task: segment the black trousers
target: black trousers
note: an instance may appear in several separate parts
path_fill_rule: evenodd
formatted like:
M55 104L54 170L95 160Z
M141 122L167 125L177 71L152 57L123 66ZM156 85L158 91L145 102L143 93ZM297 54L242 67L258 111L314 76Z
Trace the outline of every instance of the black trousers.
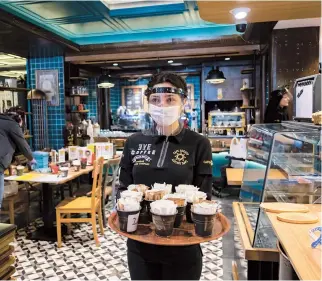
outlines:
M130 272L131 280L199 280L201 276L202 268L202 254L197 252L194 257L192 262L185 263L179 260L178 258L178 262L150 261L146 260L138 253L129 249L128 250L127 255L129 268Z

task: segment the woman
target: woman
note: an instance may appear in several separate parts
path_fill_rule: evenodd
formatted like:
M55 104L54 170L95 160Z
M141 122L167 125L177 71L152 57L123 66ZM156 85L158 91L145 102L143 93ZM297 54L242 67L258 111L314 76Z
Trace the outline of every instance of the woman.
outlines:
M271 93L270 98L265 114L264 123L281 123L281 121L288 121L289 119L287 111L288 104L289 106L290 96L288 90L285 88L280 90L276 90Z
M180 184L189 184L197 186L211 198L212 178L212 154L209 140L202 136L183 127L179 122L187 97L187 84L180 76L170 73L160 73L153 76L149 83L146 93L149 106L149 113L154 121L155 127L142 133L135 134L128 138L124 150L121 162L120 189L125 190L129 184L143 184L150 186L155 183L163 183L172 184L173 189ZM147 244L128 239L128 264L132 280L200 280L202 265L202 254L200 245L168 247Z
M30 148L24 137L21 127L23 122L21 116L16 112L10 110L4 114L0 114L0 144L1 142L0 150L0 208L1 208L4 192L4 172L9 166L12 160L15 151L18 151L24 155L29 161L34 161L31 163L36 163L33 159L32 153Z

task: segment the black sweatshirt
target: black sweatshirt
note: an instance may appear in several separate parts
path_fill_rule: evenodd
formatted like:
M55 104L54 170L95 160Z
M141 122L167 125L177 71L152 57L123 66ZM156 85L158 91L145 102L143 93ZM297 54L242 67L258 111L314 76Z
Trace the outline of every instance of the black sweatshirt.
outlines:
M0 115L0 172L2 172L8 168L12 160L12 158L16 150L23 154L30 162L33 158L32 153L30 148L24 137L23 133L17 122L11 118L5 115L1 114Z
M212 153L210 143L208 139L195 132L183 128L178 135L167 137L146 135L142 133L137 133L129 137L125 145L121 162L120 185L119 191L126 190L129 184L142 184L150 186L156 183L163 183L172 184L174 193L176 185L183 184L195 185L201 189L199 190L207 193L207 198L211 199L212 181ZM134 251L141 255L144 259L157 262L188 262L193 262L196 251L200 251L200 245L185 247L172 247L158 246L146 244L128 239L128 247L130 251Z

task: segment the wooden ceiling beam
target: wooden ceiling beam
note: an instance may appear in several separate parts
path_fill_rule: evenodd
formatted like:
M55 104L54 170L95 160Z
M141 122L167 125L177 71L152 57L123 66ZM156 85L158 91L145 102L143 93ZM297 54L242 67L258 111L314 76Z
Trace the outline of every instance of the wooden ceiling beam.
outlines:
M250 0L236 1L218 0L210 1L198 0L199 15L203 20L219 24L234 24L235 20L230 11L236 8L246 7L251 9L247 17L247 22L250 23L265 22L296 19L313 18L321 17L321 0L315 0L311 1L303 0L278 1L270 0Z
M89 61L93 62L98 61L106 61L133 60L138 59L142 60L151 58L156 59L161 58L163 59L171 57L172 58L177 58L186 56L207 55L216 55L232 53L236 53L245 54L245 52L251 52L255 50L260 50L260 45L246 45L242 46L232 46L218 47L204 48L182 49L178 49L157 51L153 50L141 52L130 52L132 53L125 52L100 54L86 55L72 55L64 57L66 62L75 62L73 63Z

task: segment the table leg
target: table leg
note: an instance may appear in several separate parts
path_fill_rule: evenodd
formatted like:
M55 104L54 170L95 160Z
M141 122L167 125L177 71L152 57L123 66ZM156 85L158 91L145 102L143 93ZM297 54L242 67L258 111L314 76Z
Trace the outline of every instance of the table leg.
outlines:
M39 228L34 232L29 235L28 238L32 240L53 241L57 241L57 236L56 227L54 226L55 216L55 210L53 196L53 187L49 184L44 182L43 187L43 193L42 191L43 199L43 214L42 214L44 226ZM66 227L65 226L62 233L66 233Z

